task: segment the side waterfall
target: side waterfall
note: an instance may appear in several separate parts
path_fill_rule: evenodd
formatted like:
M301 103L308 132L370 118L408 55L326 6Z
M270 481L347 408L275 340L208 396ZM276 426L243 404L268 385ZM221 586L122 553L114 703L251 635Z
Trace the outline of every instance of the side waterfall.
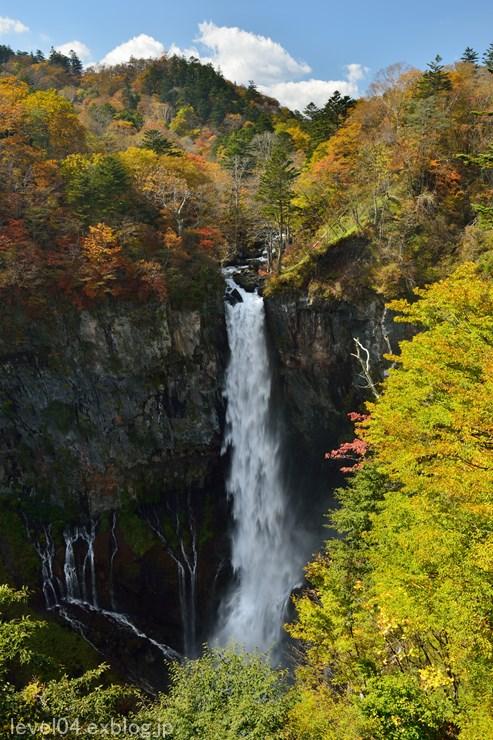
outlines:
M232 503L234 526L232 537L232 564L236 582L221 606L216 641L220 644L235 643L249 650L268 651L276 646L280 640L285 609L292 589L300 582L302 563L297 546L295 525L290 516L289 505L283 490L279 435L271 421L271 405L272 373L266 339L264 303L261 296L244 290L227 278L228 289L235 292L237 303L226 302L227 331L231 355L226 377L225 394L227 401L226 429L224 447L231 449L231 467L227 483L227 491Z
M114 597L113 586L109 585L113 609L102 609L98 603L94 546L96 535L96 522L92 519L89 527L66 528L63 534L65 545L65 551L63 569L64 580L55 575L55 563L56 551L55 544L50 526L44 528L41 537L34 543L41 562L42 585L46 608L57 612L72 628L78 632L94 647L93 643L88 639L84 624L70 614L70 607L76 607L82 611L98 613L119 627L129 631L139 638L146 641L159 650L166 659L180 659L180 655L170 647L158 642L143 632L124 614L116 611L113 606ZM110 565L111 572L118 545L116 537L116 514L113 514L112 535L113 544ZM85 545L85 551L77 560L74 547L77 543Z

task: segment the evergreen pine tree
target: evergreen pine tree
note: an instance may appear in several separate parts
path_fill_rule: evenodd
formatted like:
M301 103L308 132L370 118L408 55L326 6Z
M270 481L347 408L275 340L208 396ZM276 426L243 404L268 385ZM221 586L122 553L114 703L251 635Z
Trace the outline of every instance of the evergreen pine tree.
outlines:
M461 58L462 62L470 63L477 67L479 60L479 55L473 48L468 46L465 50Z
M292 199L294 194L293 189L293 183L297 175L288 148L283 140L279 140L274 146L261 176L258 191L258 197L261 203L263 214L275 228L277 244L276 250L277 254L277 272L279 272L283 255L290 238L290 224L293 211ZM270 254L272 249L267 248Z
M178 156L178 151L169 140L164 137L157 129L147 129L144 133L141 145L141 148L152 150L157 154L165 154L174 156Z
M424 72L422 77L418 84L420 97L426 98L451 89L452 85L449 73L445 71L444 67L441 63L443 58L437 54L434 60L427 65L429 69Z
M320 143L330 138L337 130L343 122L347 115L350 109L354 106L355 102L350 96L343 96L336 90L326 103L323 108L318 108L314 103L310 103L303 112L305 125L311 138L311 150L315 149Z
M6 45L0 44L0 64L2 64L6 62L13 56L14 56L14 52L11 47Z
M483 56L483 63L486 68L492 73L493 73L493 43L491 43L485 52Z
M83 68L82 63L74 50L70 50L69 55L70 63L70 67L73 74L77 76L81 75Z
M61 67L70 73L71 70L71 60L69 57L58 51L53 47L51 47L49 58L49 62L54 65Z

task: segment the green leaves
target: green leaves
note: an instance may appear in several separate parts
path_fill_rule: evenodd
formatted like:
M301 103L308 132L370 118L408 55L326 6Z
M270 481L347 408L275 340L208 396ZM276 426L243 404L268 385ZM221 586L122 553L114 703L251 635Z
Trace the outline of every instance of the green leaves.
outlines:
M45 722L49 725L56 718L65 718L69 725L77 726L82 736L86 726L92 724L102 726L112 718L122 717L122 712L127 713L136 703L139 694L132 688L108 684L106 678L107 666L102 665L75 678L62 674L63 667L56 665L52 657L46 654L43 640L37 637L47 630L47 624L24 614L13 616L21 608L26 610L27 592L16 591L5 585L0 585L0 728L6 730L12 720L16 723L21 721L39 724ZM46 678L55 665L59 676L54 679ZM76 737L77 733L67 733L68 738ZM105 737L103 732L93 737ZM34 737L43 737L41 731Z
M264 656L236 653L231 650L206 650L199 660L187 660L182 664L174 664L171 669L172 684L169 694L161 697L157 704L141 714L141 719L171 726L173 740L203 740L233 740L238 737L253 740L278 740L285 722L290 701L286 691L285 675L280 671L271 668Z
M442 64L442 57L437 54L434 60L428 64L428 70L424 72L419 84L419 93L421 97L426 98L444 92L451 90L452 84L449 74L445 70Z
M96 154L92 155L72 154L62 162L62 170L66 183L66 195L68 203L72 206L85 225L109 220L117 215L121 215L129 206L130 177L120 159L113 155Z

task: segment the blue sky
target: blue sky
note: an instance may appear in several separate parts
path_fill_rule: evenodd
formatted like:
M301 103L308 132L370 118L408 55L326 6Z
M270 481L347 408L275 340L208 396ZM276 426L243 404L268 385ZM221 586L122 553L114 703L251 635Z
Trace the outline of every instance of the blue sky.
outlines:
M480 0L470 2L455 0L416 0L410 3L355 0L346 3L329 0L236 0L212 0L208 3L190 0L134 0L127 2L112 0L86 0L80 3L57 0L2 0L0 11L0 41L22 49L58 47L78 42L78 49L85 62L118 62L131 54L157 56L163 49L194 54L220 67L226 76L238 82L254 79L261 89L278 97L292 107L302 106L309 98L321 103L335 87L352 94L363 93L374 73L395 61L423 67L438 51L447 63L458 58L467 44L482 52L493 40L493 3Z

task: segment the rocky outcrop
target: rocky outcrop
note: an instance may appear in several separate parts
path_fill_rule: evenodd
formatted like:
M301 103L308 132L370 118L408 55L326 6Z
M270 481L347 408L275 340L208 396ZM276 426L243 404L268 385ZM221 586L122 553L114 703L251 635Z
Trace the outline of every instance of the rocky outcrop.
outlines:
M0 505L8 508L8 517L0 517L0 573L36 589L53 611L85 634L115 666L128 669L129 675L158 688L166 678L162 670L163 650L193 653L208 634L220 595L230 576L228 532L229 514L224 488L224 460L221 453L224 410L223 379L228 353L222 294L217 294L200 310L172 310L166 305L107 304L89 311L53 311L49 317L30 317L0 337ZM351 432L345 415L369 396L367 382L355 354L357 339L374 380L382 379L386 365L383 356L403 335L402 325L395 325L380 298L368 290L353 300L311 298L302 290L273 294L265 299L268 332L277 369L273 419L286 427L283 468L295 515L306 540L306 560L327 534L319 532L330 491L340 480L331 480L322 454ZM20 563L38 563L33 582L27 579L28 566ZM16 520L26 542L24 551L18 535L11 537Z

